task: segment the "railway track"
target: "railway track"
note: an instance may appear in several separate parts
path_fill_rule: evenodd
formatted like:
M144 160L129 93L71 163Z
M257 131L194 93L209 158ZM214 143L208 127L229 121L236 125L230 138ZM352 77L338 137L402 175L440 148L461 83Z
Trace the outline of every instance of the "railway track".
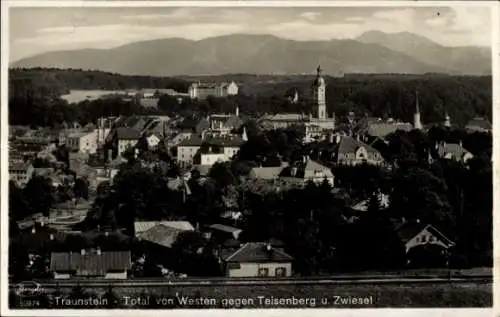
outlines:
M165 279L161 278L153 279L130 279L122 280L110 279L106 280L102 279L96 280L82 279L60 280L35 280L42 288L55 288L59 287L64 288L79 285L83 287L106 287L110 286L119 287L157 287L180 286L228 286L269 285L314 285L327 284L334 285L389 284L411 284L428 283L432 284L451 283L492 283L492 275L477 275L475 276L463 276L459 277L437 276L404 277L398 276L378 276L358 277L346 276L326 277L304 278L285 278L273 279L251 278L253 279L240 278L236 279L232 278L183 279ZM10 288L15 288L18 283L10 283Z

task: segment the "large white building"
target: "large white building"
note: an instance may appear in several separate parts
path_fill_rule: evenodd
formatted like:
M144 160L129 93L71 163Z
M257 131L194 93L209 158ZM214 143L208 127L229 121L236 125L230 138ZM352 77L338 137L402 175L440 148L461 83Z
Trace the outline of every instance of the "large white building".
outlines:
M205 99L209 96L220 97L224 97L228 96L237 95L239 89L237 84L233 82L229 83L216 84L210 83L202 83L198 82L192 84L189 88L188 93L190 98L195 99Z
M72 133L67 137L66 144L70 150L84 153L93 154L97 152L97 146L98 148L97 141L98 141L97 134L98 129L93 131Z
M197 136L192 136L191 138L183 140L177 147L177 162L182 167L187 167L193 165L212 165L217 162L223 162L231 160L238 152L241 146L246 140L246 133L244 130L242 138L238 135L228 135L217 137L208 137L203 139Z

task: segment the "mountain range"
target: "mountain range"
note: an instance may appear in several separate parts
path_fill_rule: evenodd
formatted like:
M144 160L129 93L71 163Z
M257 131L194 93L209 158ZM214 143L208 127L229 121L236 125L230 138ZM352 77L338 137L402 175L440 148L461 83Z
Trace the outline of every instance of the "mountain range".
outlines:
M33 56L11 63L11 67L49 67L99 70L130 75L172 76L179 75L213 75L235 73L262 74L296 74L313 73L319 63L324 70L325 74L334 76L346 73L409 73L413 74L438 73L477 75L491 74L491 53L489 48L481 47L447 47L420 36L406 32L389 34L377 31L369 31L354 39L337 39L325 41L297 41L284 39L269 35L259 35L237 34L208 38L196 41L179 38L173 38L136 42L110 49L86 49L67 51L53 51Z

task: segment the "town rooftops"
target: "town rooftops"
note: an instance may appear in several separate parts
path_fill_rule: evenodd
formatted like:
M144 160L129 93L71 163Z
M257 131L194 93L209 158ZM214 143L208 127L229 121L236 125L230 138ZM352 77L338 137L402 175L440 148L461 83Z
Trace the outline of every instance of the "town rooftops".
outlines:
M111 271L123 271L131 268L131 251L104 251L99 254L90 252L83 254L79 252L53 252L51 256L50 269L51 271L62 272L75 272L79 275L94 276L101 276Z
M223 260L227 262L258 262L289 262L293 261L293 257L292 257L280 249L275 248L271 245L264 242L250 242L245 244L233 253L226 256Z
M134 129L125 127L118 127L116 130L116 134L118 139L123 140L138 140L141 136L140 132Z

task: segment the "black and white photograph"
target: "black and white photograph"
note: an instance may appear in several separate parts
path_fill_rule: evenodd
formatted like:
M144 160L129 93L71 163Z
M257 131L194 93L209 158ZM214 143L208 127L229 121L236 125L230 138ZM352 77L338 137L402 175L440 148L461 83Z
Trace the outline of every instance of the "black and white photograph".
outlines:
M494 2L324 2L208 1L178 4L174 2L66 1L2 1L2 232L2 314L61 314L69 310L101 311L182 310L240 310L304 309L304 317L318 309L439 308L493 308L494 149L493 142L494 96L498 91L498 3Z

